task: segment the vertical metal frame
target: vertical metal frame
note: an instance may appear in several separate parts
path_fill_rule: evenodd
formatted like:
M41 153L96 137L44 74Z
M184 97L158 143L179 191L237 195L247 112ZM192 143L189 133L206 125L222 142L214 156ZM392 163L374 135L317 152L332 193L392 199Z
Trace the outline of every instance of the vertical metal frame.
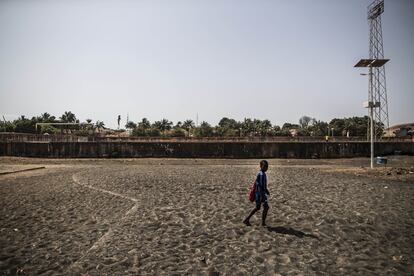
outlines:
M369 82L369 86L368 99L373 99L374 102L380 102L380 107L375 109L374 114L375 136L378 140L383 135L376 123L381 123L384 128L389 128L388 103L386 84L385 66L372 68L372 81ZM370 28L369 51L369 59L384 59L383 40L381 20L381 15L384 10L384 0L376 0L368 6L368 17Z

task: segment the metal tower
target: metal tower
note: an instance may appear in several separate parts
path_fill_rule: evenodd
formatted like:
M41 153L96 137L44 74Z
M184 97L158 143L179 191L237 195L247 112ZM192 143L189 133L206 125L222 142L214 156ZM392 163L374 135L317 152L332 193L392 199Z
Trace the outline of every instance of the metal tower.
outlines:
M378 124L382 124L383 128L389 128L388 104L386 84L385 67L384 65L379 67L372 67L369 74L370 81L369 82L369 91L368 100L374 102L379 102L379 107L374 109L374 115L375 137L379 138L382 136L382 132L379 128ZM384 59L383 41L381 21L381 15L384 11L384 0L374 0L368 7L368 19L370 27L369 58L375 60Z

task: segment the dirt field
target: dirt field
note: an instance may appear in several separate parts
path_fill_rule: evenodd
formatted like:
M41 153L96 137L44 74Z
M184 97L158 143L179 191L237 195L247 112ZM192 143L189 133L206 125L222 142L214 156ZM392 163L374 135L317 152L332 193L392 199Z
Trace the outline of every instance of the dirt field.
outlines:
M2 157L0 163L0 183L0 275L80 275L172 274L309 275L390 275L414 275L414 157L390 157L390 167L371 171L364 167L368 165L368 159L320 160L269 160L268 182L271 194L267 228L259 227L259 214L252 218L252 227L242 224L243 219L254 206L247 201L247 191L258 170L258 160L210 160L172 159L64 160L8 158ZM14 171L42 167L46 168L22 172Z

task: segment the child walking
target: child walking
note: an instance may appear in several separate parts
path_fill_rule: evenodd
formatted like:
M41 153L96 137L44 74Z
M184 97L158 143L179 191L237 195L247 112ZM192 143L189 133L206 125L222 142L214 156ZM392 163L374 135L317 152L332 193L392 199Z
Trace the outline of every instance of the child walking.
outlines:
M243 223L249 226L251 225L249 220L256 212L260 210L261 206L262 204L263 206L262 219L262 226L266 226L266 218L269 207L267 197L267 195L270 195L269 191L267 188L267 181L266 172L268 168L268 163L266 160L262 160L261 162L260 160L260 170L256 178L256 188L255 201L256 205L255 207L245 219Z

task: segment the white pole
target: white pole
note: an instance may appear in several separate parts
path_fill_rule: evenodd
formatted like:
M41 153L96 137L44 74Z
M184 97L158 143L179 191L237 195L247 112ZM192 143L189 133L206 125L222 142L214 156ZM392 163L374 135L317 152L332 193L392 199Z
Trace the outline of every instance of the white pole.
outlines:
M371 107L370 110L370 132L371 132L370 134L371 138L370 136L371 143L370 147L371 155L371 161L370 159L371 169L375 168L374 167L374 146L373 123L373 107Z
M370 149L370 166L372 170L374 167L374 133L373 116L374 100L373 93L373 89L372 85L373 85L372 71L372 67L369 67L369 71L370 89L370 97L369 101L370 109L370 144L371 142Z

